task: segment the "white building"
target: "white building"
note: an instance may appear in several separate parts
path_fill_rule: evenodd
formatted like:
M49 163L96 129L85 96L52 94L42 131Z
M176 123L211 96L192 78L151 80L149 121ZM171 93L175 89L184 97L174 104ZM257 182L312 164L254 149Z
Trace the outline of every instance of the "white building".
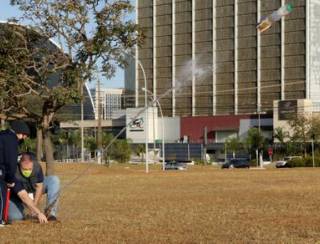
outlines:
M119 88L100 88L100 95L101 109L102 119L104 120L108 120L112 118L113 113L118 111L122 109L123 107L122 101L123 97L123 89ZM98 89L94 89L93 93L95 94L94 96L95 102L95 106L97 109L99 103L98 94L99 93ZM98 119L98 115L96 111L95 118Z
M158 116L158 107L149 107L147 111L143 108L126 108L126 123L127 127L126 134L126 138L131 140L133 144L134 143L145 143L146 139L146 124L148 131L148 143L160 142L163 140L167 143L173 143L177 142L180 138L180 117L166 117L162 118ZM148 112L148 120L145 118Z

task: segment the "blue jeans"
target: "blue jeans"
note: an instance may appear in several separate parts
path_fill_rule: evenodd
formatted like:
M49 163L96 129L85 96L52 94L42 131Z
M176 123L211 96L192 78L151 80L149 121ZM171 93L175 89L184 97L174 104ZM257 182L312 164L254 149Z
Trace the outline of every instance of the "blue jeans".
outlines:
M60 186L60 182L58 177L56 176L48 176L44 178L43 187L44 185L44 195L46 192L47 196L47 203L49 207L54 201L55 201L57 197L59 197ZM15 220L23 220L24 218L24 205L20 199L16 196L12 196L10 200L9 213L9 219L10 221ZM50 215L56 216L57 211L58 201L56 201L52 209L51 210Z

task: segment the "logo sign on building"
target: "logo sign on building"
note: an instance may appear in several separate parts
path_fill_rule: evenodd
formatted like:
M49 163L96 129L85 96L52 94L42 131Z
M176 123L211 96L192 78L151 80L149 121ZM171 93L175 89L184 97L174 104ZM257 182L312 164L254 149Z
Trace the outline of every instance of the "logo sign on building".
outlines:
M132 121L129 125L130 132L131 131L144 131L144 121L143 117L139 117L141 118L137 118Z
M297 115L297 100L287 100L285 101L279 101L278 112L279 121L280 120L289 120L293 118Z

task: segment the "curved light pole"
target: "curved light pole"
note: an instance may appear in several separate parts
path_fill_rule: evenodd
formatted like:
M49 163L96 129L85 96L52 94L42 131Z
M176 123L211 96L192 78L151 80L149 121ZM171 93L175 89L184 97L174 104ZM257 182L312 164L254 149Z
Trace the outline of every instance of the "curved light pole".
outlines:
M149 171L149 163L148 146L148 142L149 138L148 131L148 109L147 92L147 80L144 68L140 60L136 57L135 58L135 59L140 67L142 71L144 78L145 103L145 113L146 111L145 120L145 151L146 156L145 157L146 169L146 173L150 172Z
M157 103L159 107L162 120L162 152L163 156L162 163L162 169L164 172L165 168L165 139L164 126L164 122L162 109L161 105L159 101L159 99L156 99L152 101L152 103L156 102ZM152 96L155 95L152 92L144 88L142 88L142 90L148 93Z
M145 128L145 140L146 158L146 173L150 172L149 171L149 167L148 144L148 113L147 108L148 110L147 97L147 91L145 91L145 105L144 109L143 109L135 115L133 120L131 122L139 116L144 112L147 111L146 114L146 123L147 121ZM123 53L132 57L133 57L140 67L142 71L144 79L144 84L147 89L147 80L145 71L143 66L139 59L136 56L129 53ZM109 148L121 134L125 131L127 127L130 123L129 123L122 129L120 131L109 143L105 149L107 151Z

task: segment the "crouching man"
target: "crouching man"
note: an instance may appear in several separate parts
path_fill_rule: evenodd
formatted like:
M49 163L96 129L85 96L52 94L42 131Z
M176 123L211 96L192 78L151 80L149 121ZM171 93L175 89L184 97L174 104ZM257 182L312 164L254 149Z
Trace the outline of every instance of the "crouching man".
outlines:
M9 213L9 221L20 220L25 219L24 210L25 205L31 212L31 214L37 217L40 223L47 223L47 221L56 221L57 203L60 188L59 179L57 176L52 176L44 177L42 169L40 165L31 154L25 153L21 156L15 176L15 185L13 189L13 193L10 200ZM45 214L40 211L38 207L40 201L43 194L47 194L47 205Z

